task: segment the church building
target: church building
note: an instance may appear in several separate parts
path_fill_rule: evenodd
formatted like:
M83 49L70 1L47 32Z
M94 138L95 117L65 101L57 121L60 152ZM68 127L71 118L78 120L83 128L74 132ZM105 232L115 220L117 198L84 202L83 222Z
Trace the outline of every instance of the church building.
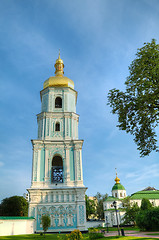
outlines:
M123 208L122 199L124 199L126 196L126 191L124 187L120 182L120 180L117 175L117 172L116 174L115 183L113 187L112 188L112 196L110 196L103 202L103 206L104 212L105 221L106 225L108 222L108 226L111 227L116 226L117 224L116 214L114 206L114 202L116 203L116 207L118 212L118 216L119 224L122 223L122 218L124 217L125 213L125 209Z
M31 186L28 190L29 194L29 217L34 217L36 221L36 232L42 231L41 219L42 215L49 215L51 220L51 225L48 230L48 232L62 232L71 231L75 229L82 231L86 231L86 218L85 195L86 188L83 183L82 156L82 150L83 140L78 140L78 128L79 116L76 112L77 93L74 89L74 82L70 79L64 76L63 68L65 67L59 53L59 56L55 64L55 76L50 77L44 82L43 89L40 93L41 101L41 113L37 114L38 132L38 138L32 141L33 150L32 173L32 177Z
M124 187L120 182L120 180L117 175L117 172L116 175L115 182L116 182L112 188L112 196L109 196L103 203L104 215L105 219L105 223L108 224L109 227L117 226L117 218L118 216L118 221L119 225L122 224L123 224L123 220L125 213L125 209L123 205L123 201L122 201L126 196L126 191ZM151 202L152 206L156 207L159 206L159 191L152 187L147 187L141 191L131 194L130 199L130 203L131 207L135 202L140 208L143 197L144 198L147 199ZM116 207L117 212L117 216L116 218L116 213L115 208Z

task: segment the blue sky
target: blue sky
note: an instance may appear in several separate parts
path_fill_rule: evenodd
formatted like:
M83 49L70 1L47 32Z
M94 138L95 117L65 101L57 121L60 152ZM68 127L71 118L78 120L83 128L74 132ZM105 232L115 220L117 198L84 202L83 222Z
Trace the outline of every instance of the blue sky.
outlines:
M84 139L83 154L83 161L84 183L88 187L87 194L94 195L98 192L110 194L114 181L116 167L119 176L129 195L148 186L152 186L159 189L159 154L153 153L148 157L141 159L131 136L117 129L117 116L110 114L111 109L107 104L107 95L109 90L113 88L124 89L124 83L129 73L128 67L133 59L138 48L142 47L144 42L150 42L153 37L159 42L159 1L155 0L81 0L33 0L0 0L0 87L1 91L0 98L0 177L1 184L0 191L0 199L14 195L23 195L31 184L32 148L30 140L37 138L37 129L36 114L40 113L41 105L39 92L43 87L43 83L46 79L54 74L54 63L58 56L58 49L61 48L61 56L65 65L64 71L66 76L72 79L78 92L77 112L80 116L79 129L79 138Z

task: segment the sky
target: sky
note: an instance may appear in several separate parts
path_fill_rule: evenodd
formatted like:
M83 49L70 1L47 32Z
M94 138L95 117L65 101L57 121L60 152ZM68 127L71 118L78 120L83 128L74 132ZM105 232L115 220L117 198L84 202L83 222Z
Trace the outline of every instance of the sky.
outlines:
M36 114L40 113L41 109L40 92L46 79L54 75L54 64L58 56L59 47L65 67L64 71L66 76L74 81L76 91L78 91L77 112L80 116L79 125L79 138L84 140L82 156L83 166L84 183L87 188L87 195L94 196L97 192L110 194L114 183L116 169L122 184L126 189L128 195L141 190L149 186L159 189L159 154L154 152L147 157L141 158L131 135L117 129L117 116L111 113L111 109L107 104L107 96L110 89L116 88L121 90L125 89L124 83L129 74L128 67L134 58L138 48L142 47L145 42L150 42L153 37L159 42L159 0L153 0L67 0L0 0L0 7L0 126L0 200L15 195L23 195L31 185L32 157L32 147L30 139L37 139L37 123Z

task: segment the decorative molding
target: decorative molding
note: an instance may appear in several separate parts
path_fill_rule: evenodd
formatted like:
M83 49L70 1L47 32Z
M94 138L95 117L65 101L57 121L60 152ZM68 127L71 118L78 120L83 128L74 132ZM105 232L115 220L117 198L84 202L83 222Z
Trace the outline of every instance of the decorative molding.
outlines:
M41 222L41 216L45 214L45 215L49 215L51 219L51 225L49 229L68 228L76 228L77 224L77 210L75 205L65 205L67 206L60 205L56 205L52 206L51 205L47 206L38 206L37 211L38 216L37 217L37 229L40 230L42 229Z
M81 205L79 207L79 224L82 225L85 223L85 218L84 211L84 207L85 206Z

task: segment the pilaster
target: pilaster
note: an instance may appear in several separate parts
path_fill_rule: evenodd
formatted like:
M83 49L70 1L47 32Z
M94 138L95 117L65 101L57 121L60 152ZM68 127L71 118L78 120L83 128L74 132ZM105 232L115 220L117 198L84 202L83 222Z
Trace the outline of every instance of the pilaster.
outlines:
M48 182L49 180L48 167L48 149L45 149L45 182Z
M66 168L66 182L65 180L66 184L69 182L70 182L70 165L69 152L70 147L66 146L65 145L66 157L66 166L65 164Z

